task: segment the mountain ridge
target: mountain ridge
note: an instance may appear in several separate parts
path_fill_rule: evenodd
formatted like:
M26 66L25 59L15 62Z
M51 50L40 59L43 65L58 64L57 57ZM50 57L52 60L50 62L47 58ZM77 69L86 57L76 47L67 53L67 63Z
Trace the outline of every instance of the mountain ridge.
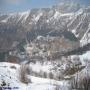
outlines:
M1 15L0 18L0 35L8 36L8 38L11 38L12 38L12 43L15 42L19 42L23 40L23 39L27 39L29 42L32 41L38 37L36 36L47 36L49 32L50 33L53 32L53 31L58 33L58 31L60 32L64 31L68 33L68 31L74 35L77 39L79 42L87 31L89 27L89 25L90 7L84 7L79 4L62 4L60 5L53 6L50 8L34 9L24 12L14 13L5 15ZM4 41L7 39L7 37L5 39L1 37ZM11 43L11 45L10 48L12 45Z

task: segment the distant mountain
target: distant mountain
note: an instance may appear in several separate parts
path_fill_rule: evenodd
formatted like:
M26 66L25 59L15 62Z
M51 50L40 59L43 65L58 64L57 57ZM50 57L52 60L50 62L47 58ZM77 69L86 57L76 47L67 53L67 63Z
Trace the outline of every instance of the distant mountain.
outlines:
M56 37L60 36L58 37L64 36L67 40L67 38L71 41L79 42L80 40L80 43L85 34L89 29L90 19L90 6L84 7L78 4L60 4L58 5L53 6L50 8L32 9L32 10L24 12L14 13L4 15L0 15L0 47L1 51L13 48L13 45L18 45L15 42L19 43L20 42L27 39L28 41L32 41L38 37L36 36L42 36L47 37L48 35L51 36Z

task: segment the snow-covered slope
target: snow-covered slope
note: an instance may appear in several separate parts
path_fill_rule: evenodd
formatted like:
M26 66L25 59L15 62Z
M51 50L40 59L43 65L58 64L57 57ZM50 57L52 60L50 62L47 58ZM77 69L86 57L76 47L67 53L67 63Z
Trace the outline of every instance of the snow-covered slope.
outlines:
M81 46L83 46L89 43L90 43L90 23L88 29L89 30L87 30L81 40L80 39Z
M59 80L57 80L46 78L37 77L29 75L27 77L31 79L31 83L25 84L20 81L18 75L19 77L19 73L20 65L16 64L9 63L4 62L0 63L0 86L4 88L10 88L14 89L17 88L17 90L62 90L60 89L65 90L70 90L72 89L71 84L72 86L72 81L75 77L77 79L78 76L78 80L79 82L82 78L86 77L87 73L88 70L88 76L90 72L89 68L90 66L90 64L88 64L90 63L86 64L86 67L80 71L79 71L72 75L67 75L64 79L57 81ZM39 70L37 67L40 67L38 66L36 67L35 65L35 67ZM83 56L85 56L84 54Z
M26 85L20 82L19 78L18 80L19 76L18 74L19 70L18 72L20 66L18 64L14 64L3 62L4 63L0 63L0 87L5 87L9 88L7 87L16 88L14 87L21 88L18 90L25 90ZM13 68L12 69L12 67L13 67Z
M7 23L11 20L16 20L17 22L17 24L20 20L23 24L25 20L26 21L27 18L29 17L30 11L26 11L26 12L13 13L11 13L8 15L1 15L0 22L3 23ZM6 16L6 17L5 18L5 16Z
M51 90L55 90L58 85L60 89L60 87L63 88L65 90L70 90L68 88L70 87L66 84L68 83L63 80L64 81L57 81L49 79L40 78L32 76L27 76L31 79L32 83L28 84L28 85L21 82L20 81L18 77L20 65L16 64L9 63L3 62L4 63L0 63L0 87L6 88L10 88L13 89L17 88L17 90L48 90L46 89ZM65 86L67 87L64 87Z
M40 34L42 35L43 34L42 32L46 33L45 34L51 31L56 30L68 30L72 32L80 39L83 37L84 33L88 30L89 26L90 8L89 6L85 7L81 6L83 5L76 4L72 4L68 3L70 4L62 4L54 6L50 8L33 9L30 11L15 13L10 14L6 15L1 15L0 18L0 22L3 26L3 24L9 24L7 25L13 24L13 23L17 25L18 24L24 27L22 28L25 28L25 31L30 30L28 31L36 32L37 35Z

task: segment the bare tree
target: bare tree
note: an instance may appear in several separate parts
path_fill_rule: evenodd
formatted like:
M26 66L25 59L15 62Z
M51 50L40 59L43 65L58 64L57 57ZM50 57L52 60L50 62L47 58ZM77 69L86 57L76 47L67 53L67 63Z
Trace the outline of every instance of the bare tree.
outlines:
M71 86L73 88L71 89L82 90L90 90L90 77L84 77L80 79L80 81L74 78Z
M27 69L30 68L26 65L21 65L19 71L19 78L21 82L27 84L31 82L32 81L28 78L27 74L28 76Z

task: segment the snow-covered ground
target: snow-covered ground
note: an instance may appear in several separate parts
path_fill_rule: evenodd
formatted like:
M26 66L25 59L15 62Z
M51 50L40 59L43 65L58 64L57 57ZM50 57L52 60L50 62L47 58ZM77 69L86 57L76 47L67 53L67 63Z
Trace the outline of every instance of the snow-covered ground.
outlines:
M69 86L68 82L64 81L66 80L60 81L59 81L48 79L41 78L30 76L32 77L30 77L33 84L28 85L28 88L31 90L55 90L58 86L59 89L57 90L61 89L59 90L69 90L70 86Z
M85 64L86 62L90 62L90 51L88 51L82 55L79 55L80 59L82 62L82 64Z
M6 84L6 85L2 87L12 87L10 88L18 87L18 90L55 90L57 86L59 88L65 88L62 90L69 90L68 87L69 87L67 83L67 81L66 83L63 79L63 81L59 81L48 79L40 78L32 76L28 76L31 80L32 83L26 84L25 84L21 82L20 81L18 76L20 65L16 64L9 63L3 62L4 63L0 63L0 85L1 87L3 80Z
M71 85L70 87L71 83L70 81L73 77L77 77L77 75L82 78L83 76L84 78L88 70L88 72L90 77L90 69L89 71L90 66L88 62L88 65L85 64L86 62L85 60L89 61L90 59L90 51L88 51L82 55L79 55L80 59L80 60L83 64L84 65L86 65L85 68L84 68L81 70L76 72L75 74L71 75L67 75L64 79L60 80L58 80L47 78L39 77L28 75L26 76L31 79L31 83L25 84L20 81L19 76L20 65L18 64L9 63L5 62L1 62L0 65L0 86L4 85L3 84L4 81L5 85L5 86L2 87L8 87L15 88L16 86L17 90L71 90ZM38 62L35 64L30 64L30 68L31 66L34 72L35 71L39 72L41 70L45 72L49 72L53 67L52 63L48 62L47 64L45 61L43 65L42 65ZM64 61L62 65L65 67L64 63L65 64L70 61L65 62L67 61ZM72 60L73 63L77 63L77 61L73 62ZM61 67L56 67L59 68L63 68ZM72 56L73 58L75 57L73 56ZM80 77L79 80L81 80ZM55 63L54 65L56 65Z
M17 87L21 89L19 90L25 90L26 87L27 86L19 81L18 70L20 66L18 64L14 64L3 62L4 63L0 63L0 85L1 87L4 81L6 85L2 87L10 87L12 88ZM12 68L13 67L15 68Z
M81 61L82 59L86 59L90 60L90 51L88 51L82 55L80 55Z

